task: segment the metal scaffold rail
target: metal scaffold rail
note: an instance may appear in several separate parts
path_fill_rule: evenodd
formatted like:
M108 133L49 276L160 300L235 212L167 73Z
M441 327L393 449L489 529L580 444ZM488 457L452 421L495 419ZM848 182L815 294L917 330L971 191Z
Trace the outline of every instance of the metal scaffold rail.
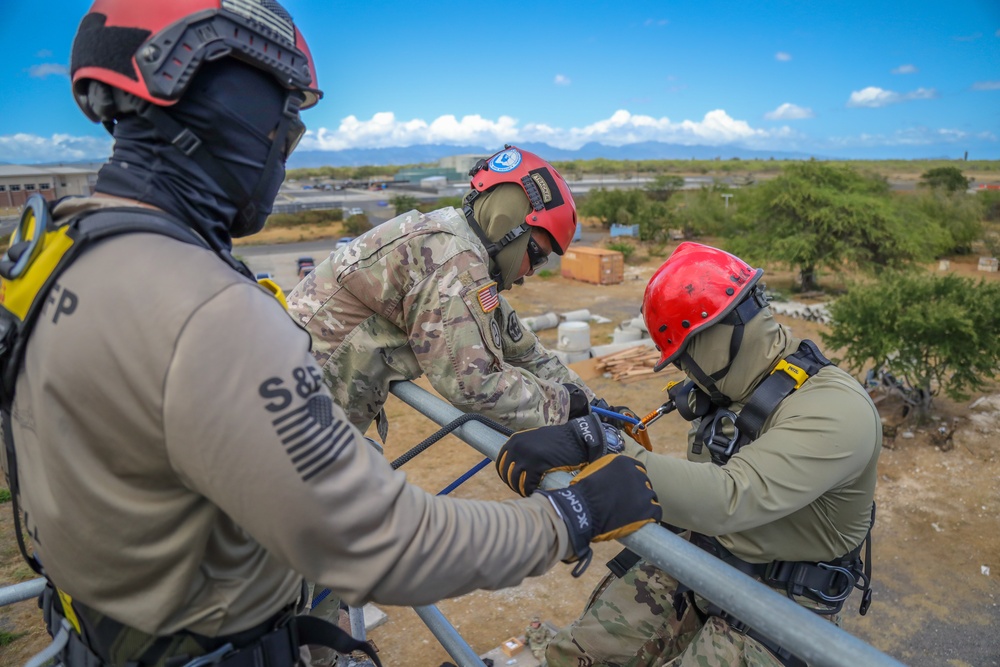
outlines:
M906 667L902 664L768 587L754 580L660 526L651 524L618 541L657 567L807 662L812 667ZM435 606L415 607L415 611L460 667L483 667L483 662ZM396 382L390 390L401 400L439 425L446 425L465 414L410 382ZM454 429L454 434L491 459L495 459L506 438L482 423L470 421ZM37 597L45 586L42 578L0 589L0 606ZM567 473L559 472L545 476L544 488L566 487L572 477Z
M764 585L754 580L658 525L649 525L618 541L699 594L727 611L815 667L904 667L901 663ZM460 411L412 383L398 381L390 389L398 398L440 425L447 424L462 415ZM506 438L481 424L469 421L453 433L484 454L494 460ZM559 472L545 476L544 488L565 487L571 478L568 473Z

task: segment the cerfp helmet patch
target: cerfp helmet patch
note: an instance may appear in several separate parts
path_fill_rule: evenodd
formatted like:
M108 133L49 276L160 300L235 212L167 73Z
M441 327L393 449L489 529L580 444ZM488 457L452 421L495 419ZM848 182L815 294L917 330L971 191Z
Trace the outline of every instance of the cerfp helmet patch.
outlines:
M494 172L502 173L509 172L517 168L522 160L521 153L515 148L510 148L498 154L492 158L488 164L489 169Z
M484 313L489 313L496 309L499 305L499 299L496 281L488 285L479 289L477 293L478 301Z

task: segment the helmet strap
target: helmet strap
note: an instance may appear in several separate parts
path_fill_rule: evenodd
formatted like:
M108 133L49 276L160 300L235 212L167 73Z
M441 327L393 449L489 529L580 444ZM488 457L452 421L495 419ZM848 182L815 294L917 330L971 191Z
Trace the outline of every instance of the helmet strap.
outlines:
M762 286L756 284L739 305L717 323L731 325L733 329L730 339L728 362L723 368L709 375L702 370L686 350L677 358L683 362L685 370L691 373L700 385L707 389L713 403L726 408L733 402L719 391L715 383L727 375L740 349L745 331L745 325L759 313L767 305L768 301Z
M462 209L469 225L483 244L490 259L489 272L491 279L502 285L502 277L500 269L494 260L504 248L525 233L530 233L530 226L525 222L506 233L502 238L495 241L489 239L475 217L473 203L477 198L483 194L476 190L472 190L463 201Z

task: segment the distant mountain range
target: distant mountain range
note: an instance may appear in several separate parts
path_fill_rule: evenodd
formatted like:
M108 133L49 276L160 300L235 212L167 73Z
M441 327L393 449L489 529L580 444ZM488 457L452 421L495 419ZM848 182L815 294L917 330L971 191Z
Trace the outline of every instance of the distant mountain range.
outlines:
M587 160L598 158L617 160L657 160L664 159L731 160L801 160L813 157L820 160L841 159L881 160L890 159L962 159L963 149L947 145L938 145L856 148L824 155L801 152L758 150L729 145L717 146L693 145L689 146L656 142L642 142L620 146L609 146L598 143L588 143L575 150L557 148L541 143L524 143L519 146L552 161ZM479 146L464 146L429 144L416 146L329 151L302 151L293 153L288 163L289 168L330 166L394 165L435 163L442 158L462 154L489 155L493 150ZM996 159L996 156L970 155L970 159Z
M667 159L696 160L801 160L813 157L820 160L878 160L901 159L905 160L938 159L962 160L965 149L957 145L885 146L844 149L817 154L804 152L756 150L731 145L715 146L694 145L690 146L657 142L643 142L619 146L610 146L598 143L588 143L575 150L557 148L543 143L524 143L519 146L552 161L587 160L602 158L614 160L662 160ZM301 168L325 166L353 167L371 165L435 164L444 157L467 154L487 156L502 147L485 148L481 146L462 145L427 144L404 147L353 149L334 151L295 151L288 162L288 168ZM79 161L42 163L34 166L61 166L68 165L91 168L99 166L104 161L83 160ZM985 151L970 150L969 160L994 160L1000 158L993 146Z
M794 160L807 159L812 156L806 153L754 150L730 146L686 146L655 142L644 142L620 146L609 146L598 143L588 143L575 150L556 148L543 143L531 143L517 144L522 148L552 161L585 160L600 158L617 160L670 159L759 159ZM353 149L334 151L301 151L293 153L288 162L288 168L299 168L325 166L399 165L407 164L435 163L442 158L455 155L472 154L487 156L494 151L480 146L464 146L429 144L404 147Z

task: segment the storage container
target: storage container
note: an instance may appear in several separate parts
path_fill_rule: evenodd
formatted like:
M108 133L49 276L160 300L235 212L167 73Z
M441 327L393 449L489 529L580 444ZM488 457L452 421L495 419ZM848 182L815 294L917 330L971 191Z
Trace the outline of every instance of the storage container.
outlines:
M623 282L624 264L624 258L621 252L601 248L585 247L573 247L567 250L561 259L561 276L589 283L606 285L617 284Z

